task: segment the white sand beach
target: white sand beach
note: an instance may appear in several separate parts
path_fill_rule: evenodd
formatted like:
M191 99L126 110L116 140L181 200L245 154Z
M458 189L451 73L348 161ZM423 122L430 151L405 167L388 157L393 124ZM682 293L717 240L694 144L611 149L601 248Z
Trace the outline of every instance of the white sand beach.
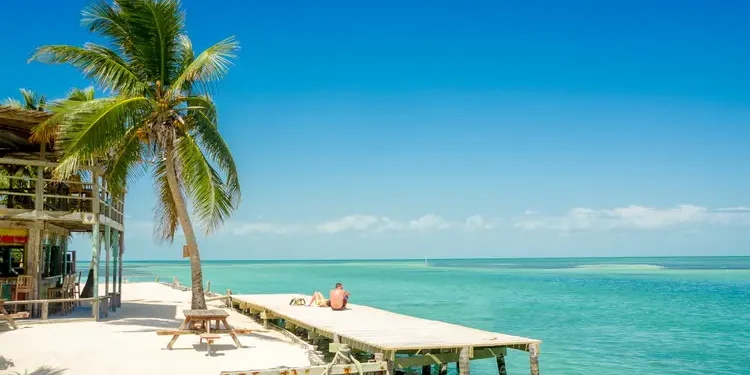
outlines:
M212 345L214 356L206 357L206 344L198 344L199 338L193 335L180 336L172 351L165 348L172 336L157 336L155 332L161 329L177 329L184 318L182 311L189 308L190 292L179 291L157 283L123 283L122 308L99 321L27 324L19 320L19 329L12 330L4 324L0 325L0 374L34 374L91 375L105 373L112 375L153 374L218 374L222 371L272 368L280 366L310 366L306 352L278 332L268 331L247 317L235 312L230 312L229 323L235 327L260 330L249 335L239 335L243 348L236 348L230 336L224 336ZM208 304L221 307L221 301Z

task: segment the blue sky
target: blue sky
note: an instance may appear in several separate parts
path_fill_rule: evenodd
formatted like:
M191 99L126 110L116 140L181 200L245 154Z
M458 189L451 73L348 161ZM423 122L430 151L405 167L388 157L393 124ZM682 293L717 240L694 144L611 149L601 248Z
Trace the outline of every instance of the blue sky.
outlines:
M750 125L750 29L744 16L750 9L744 2L672 1L628 2L621 1L433 2L207 2L184 0L189 34L198 50L233 34L243 44L239 57L217 94L221 128L237 160L243 188L243 203L224 229L200 242L204 259L373 258L747 254L750 243ZM22 86L59 98L72 86L87 86L78 72L66 67L25 63L33 48L45 44L81 44L92 39L78 23L86 0L38 1L33 8L16 1L6 5L0 33L5 35L0 96L15 96ZM151 238L153 195L149 178L134 185L127 199L127 259L178 259L180 246L157 246ZM89 250L85 237L73 241L84 258Z

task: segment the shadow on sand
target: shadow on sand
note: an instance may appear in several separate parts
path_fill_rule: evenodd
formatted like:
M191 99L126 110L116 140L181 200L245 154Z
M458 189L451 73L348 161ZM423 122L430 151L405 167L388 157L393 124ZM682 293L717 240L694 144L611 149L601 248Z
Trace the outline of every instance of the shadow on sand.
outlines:
M176 318L177 312L177 306L171 305L131 302L123 302L116 316L112 316L102 319L103 323L114 325L138 325L148 327L154 327L154 330L166 328L176 329L182 323L182 319Z
M41 366L31 372L27 370L22 373L17 371L12 371L4 372L4 374L13 375L61 375L63 374L68 370L64 369L54 368L49 366ZM2 357L0 357L0 360L6 360Z
M12 360L0 355L0 370L6 370L10 368L15 366L14 362Z

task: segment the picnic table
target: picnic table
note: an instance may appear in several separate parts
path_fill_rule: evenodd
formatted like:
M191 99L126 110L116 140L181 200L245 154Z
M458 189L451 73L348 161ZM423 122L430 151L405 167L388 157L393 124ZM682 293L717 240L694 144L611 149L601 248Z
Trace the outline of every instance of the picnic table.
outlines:
M18 329L14 321L12 316L8 313L4 306L4 304L5 300L1 299L0 300L0 320L4 320L8 322L10 326L14 329Z
M210 310L184 310L183 312L185 319L177 331L158 331L157 334L162 335L171 335L173 336L167 346L170 350L180 335L187 334L209 334L213 333L218 334L229 334L238 348L243 347L237 337L237 333L249 333L249 330L239 329L234 328L226 321L229 315L226 311L219 309L214 309ZM212 331L211 324L213 322L216 324ZM201 328L194 328L197 324ZM224 329L220 329L223 323Z

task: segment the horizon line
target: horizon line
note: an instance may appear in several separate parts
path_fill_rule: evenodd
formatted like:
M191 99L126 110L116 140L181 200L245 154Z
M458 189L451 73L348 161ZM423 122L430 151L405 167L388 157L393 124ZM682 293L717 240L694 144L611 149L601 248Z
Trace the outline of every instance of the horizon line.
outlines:
M202 262L211 262L220 261L224 262L241 261L272 262L292 262L296 261L309 262L314 261L318 262L333 261L410 261L439 260L499 260L508 259L521 260L544 259L637 259L660 258L750 258L750 255L650 255L646 256L572 256L550 257L484 257L452 258L448 257L424 258L330 258L314 259L306 258L284 259L202 259ZM189 259L134 259L124 260L123 258L122 263L131 262L189 262ZM79 260L76 262L90 262L90 260Z

